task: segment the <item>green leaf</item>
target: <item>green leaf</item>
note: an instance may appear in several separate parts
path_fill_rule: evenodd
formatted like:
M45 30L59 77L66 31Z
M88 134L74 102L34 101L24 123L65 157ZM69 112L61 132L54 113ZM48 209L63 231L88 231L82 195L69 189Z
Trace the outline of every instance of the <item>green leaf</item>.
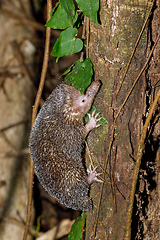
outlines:
M86 213L85 211L83 216L83 212L80 217L77 218L72 226L70 233L68 236L68 239L71 240L80 240L82 236L82 231L84 227L86 218Z
M77 15L78 17L77 11L76 13L75 11L75 6L73 2L73 0L60 0L60 1L62 5L62 6L66 12L68 16L68 18L70 18L71 22L74 18L75 16L75 12Z
M99 120L97 124L105 125L109 123L107 122L103 119L102 119L100 120ZM97 108L94 108L96 107L92 105L92 106L89 112L88 113L92 115L92 112ZM89 118L87 114L85 116L85 122L88 122L89 120ZM98 119L102 117L100 114L99 114L97 118ZM99 112L96 110L94 116Z
M75 12L75 8L74 4L73 4L71 9L70 10L69 8L67 12L67 7L66 6L64 10L64 8L61 3L60 3L56 11L53 16L45 25L47 27L48 27L56 29L64 29L73 25L76 21L78 16L77 12Z
M74 37L78 32L79 31L75 28L69 28L63 31L62 31L53 48L51 54L52 56L57 57L57 60L58 62L58 58L64 56L64 55L68 55L81 51L83 47L83 43L82 40Z
M55 10L58 6L60 4L59 0L55 5L55 6L50 13L50 17L51 17Z
M87 87L90 85L93 73L92 66L92 64L89 58L87 58L84 62L80 62L79 59L75 64L72 70L65 78L64 83L67 84L71 82L75 89L79 90L81 93L82 94L83 94Z
M97 24L98 24L97 15L97 13L99 9L99 0L76 0L77 3L79 8L84 14L85 15L89 18L90 18L90 20Z

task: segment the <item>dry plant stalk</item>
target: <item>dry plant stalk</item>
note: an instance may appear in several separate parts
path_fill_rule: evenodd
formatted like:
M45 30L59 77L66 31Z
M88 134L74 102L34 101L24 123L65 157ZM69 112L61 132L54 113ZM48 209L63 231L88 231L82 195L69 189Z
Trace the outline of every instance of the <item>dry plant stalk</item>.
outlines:
M47 27L46 30L46 36L45 47L43 63L41 77L39 87L36 98L32 113L32 126L33 126L37 113L38 108L42 92L45 80L45 78L47 70L49 57L49 53L50 39L51 29ZM29 226L31 215L32 203L32 199L33 187L32 189L33 183L33 174L34 176L33 163L31 158L30 163L30 173L29 186L28 197L27 216L24 235L22 240L26 240L27 238L27 237ZM51 19L50 18L50 13L52 9L52 2L51 0L47 0L47 20Z

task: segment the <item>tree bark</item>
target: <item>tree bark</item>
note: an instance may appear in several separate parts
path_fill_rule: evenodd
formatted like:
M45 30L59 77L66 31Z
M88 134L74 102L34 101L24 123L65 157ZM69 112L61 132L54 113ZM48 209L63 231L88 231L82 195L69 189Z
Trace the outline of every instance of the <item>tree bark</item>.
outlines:
M112 137L114 120L117 113L145 62L158 33L158 24L154 24L155 19L159 11L159 4L157 0L156 5L152 10L153 14L150 19L149 25L145 29L139 43L119 93L116 95L128 62L139 34L152 4L147 5L145 1L123 2L107 1L100 1L100 26L90 22L90 37L89 52L95 71L95 80L100 79L102 82L102 86L94 104L108 122L108 125L103 126L92 132L88 138L89 147L93 156L94 164L99 166L98 172L102 172L108 160L103 189L101 201L100 201L101 184L93 184L91 187L91 195L94 207L87 215L87 222L86 239L91 239L95 237L94 232L96 228L96 237L99 239L124 239L126 232L127 217L132 180L137 152L143 126L150 106L158 89L153 90L152 87L158 80L159 74L159 65L156 69L157 75L154 74L154 81L152 81L151 72L156 65L153 58L150 63L152 66L147 68L140 78L117 119L114 132L114 137ZM137 206L140 195L135 200L132 222L132 237L134 240L136 236L140 236L140 232L144 232L144 227L140 218L142 215L141 205ZM142 161L151 163L158 162L158 148L154 147L158 144L158 129L155 135L155 144L149 146L154 149L154 157L145 159L149 142L146 142L145 154ZM141 166L140 174L135 197L140 192L140 182L145 182L144 172L149 170L144 170ZM154 58L157 64L159 64L158 53L158 44L154 52ZM107 161L108 150L111 142L111 147L110 156ZM155 127L157 129L159 125L158 118ZM148 43L149 34L153 36ZM148 206L146 202L143 208L147 209ZM158 179L158 171L154 171ZM98 214L98 223L96 224L97 212ZM147 197L152 196L152 190ZM98 204L100 202L100 209L98 212ZM148 188L145 186L143 192ZM159 190L153 187L154 191ZM154 138L151 133L150 137ZM151 148L149 151L151 155Z

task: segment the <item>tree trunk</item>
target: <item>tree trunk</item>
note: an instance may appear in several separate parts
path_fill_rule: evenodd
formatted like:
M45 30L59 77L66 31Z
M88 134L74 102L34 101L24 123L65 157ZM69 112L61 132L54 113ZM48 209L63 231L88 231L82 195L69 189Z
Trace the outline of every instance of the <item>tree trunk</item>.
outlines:
M93 184L91 188L91 195L94 205L93 210L88 213L87 220L86 239L91 239L97 236L97 239L124 239L126 232L126 228L128 209L136 156L143 126L153 100L159 87L152 88L158 81L160 70L159 66L158 50L159 42L154 51L153 57L148 67L139 79L125 105L122 109L115 125L114 137L112 136L114 119L120 107L132 86L144 64L155 41L158 34L159 18L158 20L159 9L159 5L158 1L152 10L153 14L150 19L149 24L145 29L139 43L121 88L119 89L121 80L141 29L152 5L152 2L147 5L146 1L123 2L109 1L100 1L100 16L101 26L90 22L90 44L89 53L95 69L95 80L100 79L102 82L102 86L94 104L108 122L108 125L102 126L90 134L88 141L89 147L93 156L94 164L99 166L98 172L103 172L106 163L107 168L101 197L100 198L101 184ZM143 157L135 196L133 216L132 217L132 239L139 239L146 234L145 237L151 231L150 227L153 225L152 234L154 235L159 226L155 229L155 221L150 214L149 226L143 220L149 215L150 209L146 214L144 213L148 207L156 209L159 208L159 204L154 205L156 200L158 200L158 192L155 198L153 196L158 190L159 173L158 168L158 137L159 133L158 126L160 124L157 117L156 123L146 143ZM97 212L98 214L98 223L96 224ZM100 209L98 212L98 205L100 201ZM108 150L111 143L111 151ZM154 175L158 178L153 180ZM115 94L120 90L117 96ZM109 152L110 157L107 158ZM96 235L94 233L96 228Z

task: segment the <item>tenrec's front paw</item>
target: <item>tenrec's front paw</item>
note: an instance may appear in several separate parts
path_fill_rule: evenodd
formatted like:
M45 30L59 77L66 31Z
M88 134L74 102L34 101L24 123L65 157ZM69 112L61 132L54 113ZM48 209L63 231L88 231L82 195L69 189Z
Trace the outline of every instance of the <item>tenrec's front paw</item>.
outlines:
M91 184L96 181L97 182L104 182L96 177L100 175L103 173L96 173L95 171L97 167L96 167L92 170L91 164L87 170L88 174L88 183Z
M102 117L97 119L97 117L98 117L100 113L97 113L94 117L94 115L96 111L95 109L92 113L93 114L88 114L89 120L88 124L91 124L89 125L93 127L90 128L94 129L92 128L96 128L100 126L101 126L101 124L97 124L98 121L102 119Z

